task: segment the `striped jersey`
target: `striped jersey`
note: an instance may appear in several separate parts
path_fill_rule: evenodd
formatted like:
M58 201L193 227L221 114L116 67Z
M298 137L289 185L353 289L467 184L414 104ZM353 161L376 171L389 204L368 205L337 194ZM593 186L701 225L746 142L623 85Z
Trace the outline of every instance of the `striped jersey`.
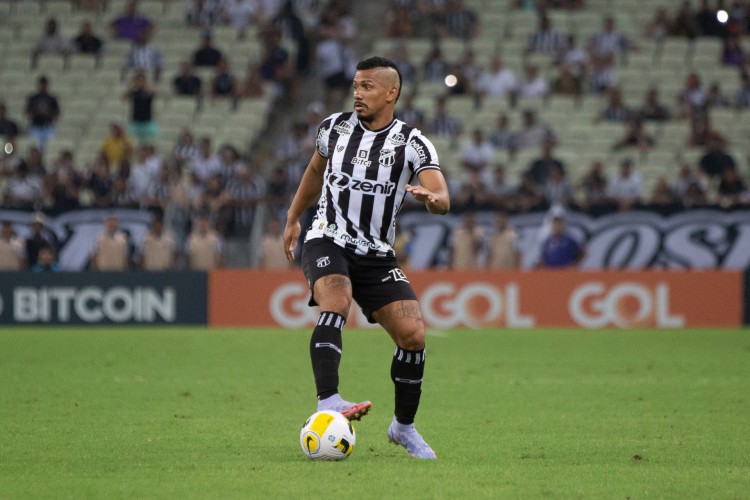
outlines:
M405 187L420 172L427 169L439 169L439 160L433 144L418 130L397 119L381 130L371 131L362 126L354 112L332 114L319 125L317 140L317 152L327 160L322 191L316 215L305 239L325 238L360 255L395 256L392 246L395 236L396 220L406 193Z

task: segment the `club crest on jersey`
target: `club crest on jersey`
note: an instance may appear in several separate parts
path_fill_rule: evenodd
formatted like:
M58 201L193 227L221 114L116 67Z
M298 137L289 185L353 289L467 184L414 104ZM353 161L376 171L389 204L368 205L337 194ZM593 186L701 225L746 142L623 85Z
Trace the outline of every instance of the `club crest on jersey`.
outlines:
M384 167L392 167L395 162L395 150L389 150L383 149L380 151L379 164Z
M358 165L368 167L373 163L367 159L369 154L367 150L362 149L358 151L357 157L353 158L351 162L354 165Z
M406 143L406 139L404 135L400 133L396 133L388 138L389 142L390 142L396 146L404 146Z
M335 130L341 135L347 135L351 133L353 129L353 128L352 124L347 121L340 121L335 127L334 125L334 130Z
M340 152L344 150L345 148L345 146L343 145L338 145L336 148L337 151Z
M316 264L318 268L322 268L327 266L330 264L330 260L329 256L325 256L321 257L316 260Z

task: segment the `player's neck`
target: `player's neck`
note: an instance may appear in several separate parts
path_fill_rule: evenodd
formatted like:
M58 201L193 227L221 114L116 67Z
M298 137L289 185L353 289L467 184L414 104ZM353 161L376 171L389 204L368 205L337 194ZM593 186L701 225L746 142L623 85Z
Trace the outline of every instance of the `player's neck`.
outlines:
M359 118L359 122L364 129L371 131L379 131L386 128L393 122L394 118L393 113L383 114L375 117L370 121L365 121Z

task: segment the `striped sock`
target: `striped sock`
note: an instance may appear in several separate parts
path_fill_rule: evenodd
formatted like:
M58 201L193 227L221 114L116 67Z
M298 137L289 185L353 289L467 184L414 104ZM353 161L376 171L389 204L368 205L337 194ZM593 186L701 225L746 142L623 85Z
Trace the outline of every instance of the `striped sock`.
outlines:
M419 404L421 393L421 387L424 370L425 358L425 350L411 351L396 347L391 368L391 377L395 386L395 418L401 424L413 424Z
M322 312L311 336L310 353L318 398L319 400L327 398L338 393L338 385L339 381L338 372L342 349L342 337L341 333L346 321L341 315L333 312Z

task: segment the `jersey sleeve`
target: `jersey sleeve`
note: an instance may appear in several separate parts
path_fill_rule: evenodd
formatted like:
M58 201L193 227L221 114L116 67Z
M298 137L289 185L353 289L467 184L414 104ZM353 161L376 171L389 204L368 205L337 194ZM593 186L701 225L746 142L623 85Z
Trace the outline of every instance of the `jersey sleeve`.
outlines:
M316 140L316 148L318 152L322 157L327 158L329 157L328 149L328 145L330 134L331 127L334 122L334 116L336 115L331 115L326 119L319 125Z
M412 167L415 174L419 174L422 170L431 169L440 170L438 155L436 149L430 140L422 135L420 131L415 131L409 140L406 151L407 159Z

